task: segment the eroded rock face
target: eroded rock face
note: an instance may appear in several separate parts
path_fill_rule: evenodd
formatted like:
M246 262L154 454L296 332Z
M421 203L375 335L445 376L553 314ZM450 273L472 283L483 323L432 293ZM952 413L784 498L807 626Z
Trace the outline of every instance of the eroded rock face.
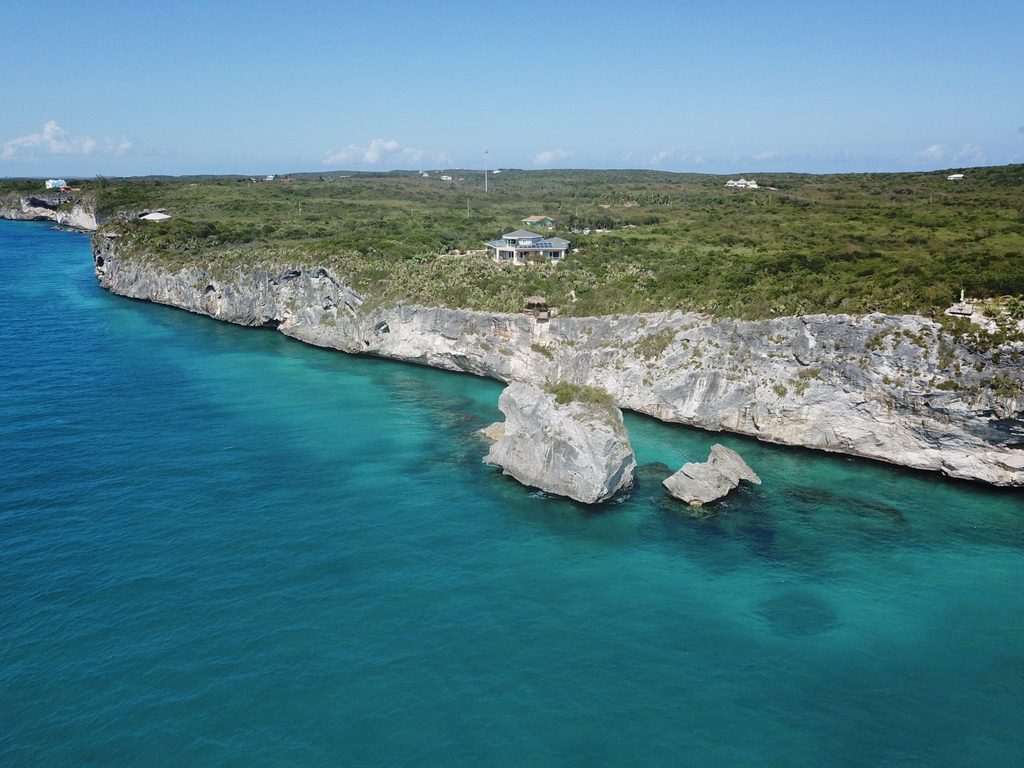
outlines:
M665 480L663 484L671 495L693 506L699 506L724 497L743 480L759 485L761 481L758 476L735 451L720 444L715 443L706 462L693 462L685 464L682 468Z
M636 463L619 409L614 406L575 402L562 405L556 403L555 396L532 384L516 382L505 389L499 400L499 407L506 417L504 433L492 446L484 461L497 467L523 484L590 504L606 500L632 483Z
M173 268L121 256L118 237L94 237L95 270L101 285L114 293L167 304L242 325L273 327L304 342L354 353L364 353L509 381L561 380L608 390L619 407L708 430L733 432L766 441L858 456L1003 486L1024 486L1024 345L1011 343L984 353L968 349L926 317L881 315L821 315L742 321L678 312L602 317L556 317L542 324L525 315L406 305L364 309L363 298L338 275L316 265L260 264L227 273L194 265ZM1005 385L994 389L986 383L999 380Z
M96 212L92 204L86 201L78 200L71 194L62 192L52 192L26 196L10 195L0 198L0 218L15 220L50 220L60 225L88 231L96 230L99 224Z

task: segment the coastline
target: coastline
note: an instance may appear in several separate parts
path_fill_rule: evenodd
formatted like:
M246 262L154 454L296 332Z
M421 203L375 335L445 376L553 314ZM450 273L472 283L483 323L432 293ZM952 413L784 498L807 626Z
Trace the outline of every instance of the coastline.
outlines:
M87 200L58 192L24 196L15 194L0 197L0 219L19 221L52 221L61 226L84 232L93 232L98 229L100 222L94 206Z
M855 456L1001 486L1024 486L1024 396L1001 396L979 385L988 377L1001 376L1019 380L1019 351L978 353L958 343L935 322L914 315L811 315L745 322L677 311L606 317L556 317L540 322L531 316L412 305L364 309L364 297L321 266L265 264L226 275L191 265L174 272L121 257L117 238L102 233L93 237L95 271L101 286L119 295L165 304L234 324L271 328L312 345L474 374L506 382L560 380L607 389L620 407L669 422L749 436L767 442Z
M1024 487L1024 400L1019 363L1023 349L975 351L959 343L934 322L916 315L813 315L746 321L676 311L600 317L555 317L540 323L531 316L409 304L366 309L364 297L322 266L266 263L230 273L190 265L174 272L120 255L117 235L98 233L91 238L95 271L101 286L115 294L172 306L234 324L272 328L311 345L473 374L505 382L560 380L609 390L618 406L666 422L738 434L767 442L865 458L999 486ZM63 209L32 204L22 197L14 207L10 195L0 206L0 219L51 221L82 232L94 232L100 223L88 200L61 200ZM983 385L996 377L1018 384L1009 397L996 394Z

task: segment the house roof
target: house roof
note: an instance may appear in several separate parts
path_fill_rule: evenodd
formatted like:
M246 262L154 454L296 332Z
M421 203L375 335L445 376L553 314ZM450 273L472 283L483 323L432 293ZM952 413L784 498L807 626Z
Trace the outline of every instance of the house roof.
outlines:
M531 215L521 220L527 222L554 221L550 216L542 215Z
M524 230L518 230L505 234L501 237L508 239L510 238L521 239L529 238L532 239L539 239L543 237L542 235Z
M496 248L500 248L507 245L504 240L493 240L486 243L488 247Z
M549 239L542 244L550 245L554 249L565 249L570 245L570 241L566 240L562 238L555 237Z

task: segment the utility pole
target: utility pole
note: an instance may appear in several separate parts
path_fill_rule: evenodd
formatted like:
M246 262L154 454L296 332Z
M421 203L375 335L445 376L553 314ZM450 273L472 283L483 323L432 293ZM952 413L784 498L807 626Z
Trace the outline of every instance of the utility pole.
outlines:
M484 167L485 195L488 191L488 154L489 150L486 148L484 148Z

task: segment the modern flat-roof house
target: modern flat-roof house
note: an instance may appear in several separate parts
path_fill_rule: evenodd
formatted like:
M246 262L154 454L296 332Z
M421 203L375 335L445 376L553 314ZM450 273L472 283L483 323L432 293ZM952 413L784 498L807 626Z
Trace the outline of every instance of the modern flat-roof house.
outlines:
M947 176L947 180L956 181L961 180L965 177L963 173L955 173Z
M60 189L67 186L67 182L63 179L49 179L45 181L45 189Z
M542 215L532 215L520 221L524 227L530 227L532 226L548 228L549 229L554 227L555 223L551 217Z
M505 234L499 239L488 242L487 247L493 250L493 259L499 263L523 264L529 261L545 261L557 263L563 260L568 252L570 241L555 237L545 239L542 235L523 230L518 230Z

